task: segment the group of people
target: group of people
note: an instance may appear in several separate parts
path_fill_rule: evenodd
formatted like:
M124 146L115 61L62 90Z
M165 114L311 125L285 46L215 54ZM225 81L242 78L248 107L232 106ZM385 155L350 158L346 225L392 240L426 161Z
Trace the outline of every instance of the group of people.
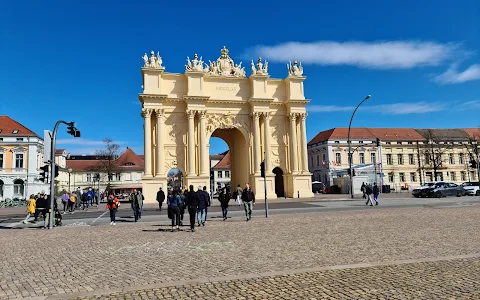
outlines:
M37 224L40 214L42 217L44 222L42 228L47 229L49 224L51 209L51 200L50 195L46 194L44 190L36 195L32 194L27 202L27 215L23 222L24 224L28 223L31 216L35 216L33 222ZM57 205L55 198L54 201L54 226L58 226L61 225L62 217Z
M162 210L163 202L167 201L168 216L171 220L172 231L177 230L183 225L183 221L185 210L187 210L189 214L191 232L195 232L195 223L198 226L205 226L206 224L208 209L211 205L211 199L206 187L198 186L197 191L194 190L194 186L190 185L188 189L184 188L183 190L177 189L170 189L166 194L160 186L156 199L159 204L159 210ZM250 221L252 216L253 206L255 203L255 194L247 182L243 190L239 184L233 196L226 187L221 190L218 197L222 211L223 221L227 220L228 209L230 199L237 198L238 204L243 201L245 208L246 220Z
M376 182L372 185L368 183L363 182L361 188L362 193L363 191L363 199L367 199L366 204L366 205L370 204L370 206L373 206L373 201L375 201L375 205L379 204L378 200L379 192L379 187L378 187Z

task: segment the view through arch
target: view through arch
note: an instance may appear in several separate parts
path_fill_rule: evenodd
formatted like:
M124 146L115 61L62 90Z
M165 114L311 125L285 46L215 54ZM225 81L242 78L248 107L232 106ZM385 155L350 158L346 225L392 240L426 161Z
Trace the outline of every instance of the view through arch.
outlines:
M168 171L167 176L167 187L169 190L173 188L174 189L181 189L184 187L183 180L183 173L177 168L173 168Z

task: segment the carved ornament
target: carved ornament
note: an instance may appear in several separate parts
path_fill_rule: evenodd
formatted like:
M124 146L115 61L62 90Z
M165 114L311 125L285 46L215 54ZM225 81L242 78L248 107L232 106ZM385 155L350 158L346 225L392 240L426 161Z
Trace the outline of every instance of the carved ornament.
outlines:
M187 109L186 114L189 119L193 119L194 118L197 111L193 110L188 110Z
M287 63L288 75L290 77L301 77L303 74L303 68L301 62L298 64L299 63L295 60L293 64L293 66L291 62L290 61L288 65Z
M164 111L165 113L164 109L155 109L155 112L158 119L159 117L159 119L163 117L164 115Z
M157 55L156 57L154 51L151 51L150 56L150 58L148 57L146 53L145 53L143 57L144 65L143 67L146 68L163 69L164 71L165 67L163 66L162 65L163 61L157 50Z
M230 112L223 114L206 114L207 121L206 128L207 133L212 133L214 130L219 129L242 128L248 132L248 127L247 123L243 118L239 118Z
M221 50L221 55L215 62L209 61L209 64L204 63L201 56L199 60L197 54L194 55L194 58L191 62L188 56L187 59L186 71L195 71L202 72L209 76L237 77L242 78L247 77L241 61L238 65L228 56L229 50L224 46Z
M143 108L142 111L141 115L143 118L150 117L153 111L153 109L149 108Z

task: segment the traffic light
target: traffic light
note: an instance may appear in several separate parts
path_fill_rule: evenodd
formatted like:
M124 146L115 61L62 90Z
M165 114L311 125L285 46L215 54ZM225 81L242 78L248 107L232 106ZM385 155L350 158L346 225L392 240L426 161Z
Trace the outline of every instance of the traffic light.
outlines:
M378 138L376 138L376 146L379 147L380 145L380 139Z
M53 175L54 173L54 178L58 177L59 175L59 167L56 163L54 166L54 170Z
M263 161L260 165L261 169L261 177L265 178L265 164Z
M477 163L476 160L472 159L471 161L470 159L470 168L475 169L477 169L478 165L477 167Z
M210 171L210 180L213 180L214 178L214 171Z
M41 178L39 180L43 182L49 181L48 180L48 172L49 166L47 165L44 166L39 169L43 171L41 172L40 173Z
M68 128L67 133L73 136L74 137L80 137L80 132L75 126L75 122L70 122L72 123L68 123Z

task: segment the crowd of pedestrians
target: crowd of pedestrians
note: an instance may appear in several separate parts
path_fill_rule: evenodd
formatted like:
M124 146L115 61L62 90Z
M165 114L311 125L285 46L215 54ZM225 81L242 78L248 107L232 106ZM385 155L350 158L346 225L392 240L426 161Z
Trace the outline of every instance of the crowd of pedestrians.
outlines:
M363 199L367 199L366 204L367 205L373 206L373 202L375 202L375 206L379 204L378 200L379 192L379 187L378 187L376 182L372 185L368 183L363 182L361 188L362 193L363 191Z

